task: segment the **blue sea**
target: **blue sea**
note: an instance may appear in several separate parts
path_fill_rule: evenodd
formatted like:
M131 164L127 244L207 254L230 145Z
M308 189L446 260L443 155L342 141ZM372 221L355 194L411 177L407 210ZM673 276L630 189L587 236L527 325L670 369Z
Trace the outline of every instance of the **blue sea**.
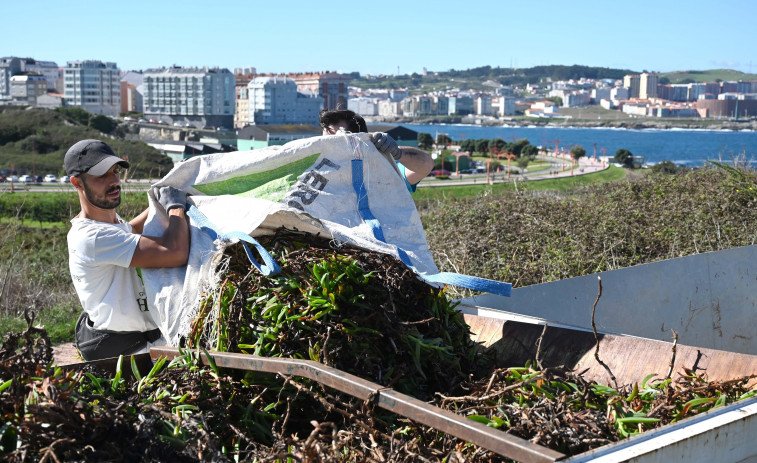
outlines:
M646 163L652 164L665 160L670 160L676 164L692 167L704 165L709 160L717 160L729 162L738 157L752 163L757 163L757 131L730 131L687 129L639 129L524 127L488 127L471 125L421 124L401 124L415 131L428 133L434 136L444 133L452 139L458 141L468 138L501 138L509 142L516 138L527 138L531 144L554 149L555 144L554 140L558 140L561 148L568 144L584 146L588 156L594 156L594 146L596 142L597 156L602 156L601 148L606 148L605 155L612 156L618 149L625 148L635 155L644 156Z

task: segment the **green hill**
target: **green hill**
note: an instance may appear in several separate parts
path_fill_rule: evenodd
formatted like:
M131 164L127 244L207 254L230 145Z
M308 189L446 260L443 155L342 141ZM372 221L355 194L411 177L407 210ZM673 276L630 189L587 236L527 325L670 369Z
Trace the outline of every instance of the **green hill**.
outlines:
M41 176L48 174L63 175L63 160L66 150L79 140L91 138L105 140L122 157L128 158L132 166L129 176L133 178L158 177L165 175L173 166L172 160L144 143L136 141L129 141L119 138L119 131L114 122L103 116L94 116L76 108L67 108L63 110L31 109L16 107L0 107L0 173L8 174L12 164L16 173L34 173ZM104 133L95 127L112 132Z
M659 74L660 78L668 78L671 84L702 82L735 81L742 80L757 80L757 74L750 74L735 70L725 69L717 69L713 70L697 71L693 70L669 72Z
M621 79L627 74L638 73L631 70L584 66L580 65L548 65L520 69L485 66L464 70L451 69L447 71L429 72L424 76L416 73L402 75L362 76L358 73L352 73L350 85L363 88L380 88L389 89L408 88L413 93L420 93L456 87L465 89L486 90L492 90L492 86L503 85L522 85L533 83L585 78L602 79L606 78Z

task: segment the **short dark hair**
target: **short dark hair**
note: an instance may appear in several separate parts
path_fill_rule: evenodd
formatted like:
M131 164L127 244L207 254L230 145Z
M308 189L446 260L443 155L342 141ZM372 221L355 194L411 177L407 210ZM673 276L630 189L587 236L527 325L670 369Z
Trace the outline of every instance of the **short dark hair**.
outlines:
M347 130L353 133L368 132L366 123L363 117L350 110L344 110L338 109L336 110L321 110L319 114L319 122L321 127L325 129L341 122L348 122Z

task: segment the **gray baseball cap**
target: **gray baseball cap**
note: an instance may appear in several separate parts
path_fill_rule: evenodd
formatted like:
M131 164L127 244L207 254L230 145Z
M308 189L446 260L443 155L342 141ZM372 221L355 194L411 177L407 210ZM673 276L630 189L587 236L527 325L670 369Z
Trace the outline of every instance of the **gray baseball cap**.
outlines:
M76 142L67 152L64 159L64 165L67 175L72 176L76 176L85 173L95 176L101 176L108 172L114 164L118 164L125 168L129 168L129 163L116 155L109 145L99 140L89 139Z

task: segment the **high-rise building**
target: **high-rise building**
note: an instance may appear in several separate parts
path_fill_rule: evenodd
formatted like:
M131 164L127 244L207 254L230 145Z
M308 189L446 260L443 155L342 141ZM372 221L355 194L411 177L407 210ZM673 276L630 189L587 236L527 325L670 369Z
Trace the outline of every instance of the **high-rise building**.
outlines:
M644 99L654 98L657 97L657 87L659 79L657 74L644 72L640 75L639 90L639 98Z
M90 60L68 62L64 70L64 93L67 105L80 107L91 113L116 116L119 112L121 104L120 72L115 63Z
M234 120L235 102L235 77L228 69L210 68L187 68L173 66L145 70L143 74L143 103L145 116L171 123L179 123L199 127L211 126L232 128Z
M323 98L314 93L299 91L298 87L294 80L281 76L268 76L264 77L256 77L248 84L247 91L249 100L248 107L248 123L252 125L318 125L318 114L323 105Z
M250 124L249 117L249 102L248 85L252 79L252 75L246 74L240 74L236 73L235 96L235 102L234 125L235 128L242 128Z
M11 77L22 72L21 62L19 58L15 57L4 57L0 59L0 100L6 99L10 100L10 81Z
M625 75L623 81L623 87L628 88L629 90L629 98L639 98L640 92L640 75Z

